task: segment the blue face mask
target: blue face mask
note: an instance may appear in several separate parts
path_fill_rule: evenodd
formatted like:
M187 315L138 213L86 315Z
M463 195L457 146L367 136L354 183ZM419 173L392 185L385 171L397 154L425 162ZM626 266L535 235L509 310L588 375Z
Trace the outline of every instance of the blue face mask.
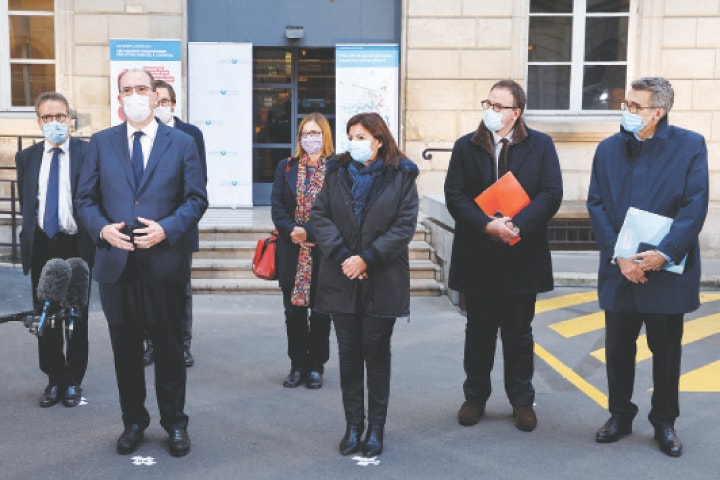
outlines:
M43 124L43 135L45 139L51 143L58 145L64 143L68 136L68 124L61 122L54 121Z
M371 140L350 140L348 147L348 152L354 160L362 163L366 163L373 155L373 151L371 147Z
M483 111L483 122L486 127L492 132L497 132L498 130L502 130L505 126L502 121L503 112L496 112L490 108Z
M643 117L637 114L634 114L627 111L623 111L621 119L621 126L627 131L631 133L636 133L640 131L644 127L643 122Z

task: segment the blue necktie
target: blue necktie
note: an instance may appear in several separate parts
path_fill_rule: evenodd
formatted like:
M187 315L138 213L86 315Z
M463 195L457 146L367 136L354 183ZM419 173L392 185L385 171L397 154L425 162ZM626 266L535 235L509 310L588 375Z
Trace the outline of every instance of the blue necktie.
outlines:
M43 222L43 230L49 238L53 238L59 230L59 215L58 211L59 203L59 155L62 150L56 146L53 150L46 192L44 217Z
M140 184L143 174L144 169L143 154L140 139L143 134L143 131L137 131L133 134L134 136L132 158L132 164L136 188L138 188Z

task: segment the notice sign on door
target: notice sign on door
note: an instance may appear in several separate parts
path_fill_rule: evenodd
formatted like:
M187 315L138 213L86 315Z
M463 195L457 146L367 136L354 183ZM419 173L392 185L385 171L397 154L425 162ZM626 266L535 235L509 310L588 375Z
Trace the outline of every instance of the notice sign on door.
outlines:
M172 86L176 93L177 99L174 115L182 118L182 69L181 40L175 40L114 39L110 39L110 83L111 125L122 123L125 119L118 100L118 77L123 71L131 69L143 69L151 73L155 80L163 80Z

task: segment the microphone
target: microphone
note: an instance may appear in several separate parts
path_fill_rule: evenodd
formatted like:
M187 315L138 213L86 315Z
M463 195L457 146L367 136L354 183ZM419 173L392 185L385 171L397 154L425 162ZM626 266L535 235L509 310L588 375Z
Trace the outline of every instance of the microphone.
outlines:
M65 308L66 330L66 337L69 341L72 337L75 319L79 319L83 309L88 305L90 280L88 265L84 260L78 257L73 257L66 260L71 270L71 276L70 281L64 301Z
M48 317L53 316L59 311L67 293L72 273L71 268L67 261L59 258L53 258L47 261L43 268L38 282L37 295L38 299L44 303L38 322L37 331L37 335L41 336Z
M18 321L25 321L26 317L31 317L37 315L37 311L33 310L24 311L10 314L0 315L0 324L9 322Z

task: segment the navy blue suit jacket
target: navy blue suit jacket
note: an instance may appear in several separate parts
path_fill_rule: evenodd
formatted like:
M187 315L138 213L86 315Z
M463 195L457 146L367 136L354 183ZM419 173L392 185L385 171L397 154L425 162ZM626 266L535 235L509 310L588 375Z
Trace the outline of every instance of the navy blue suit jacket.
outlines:
M28 275L32 262L35 232L38 220L37 213L38 207L39 175L43 156L44 142L41 141L21 151L16 154L16 168L20 202L22 215L22 229L20 235L22 264L24 273ZM70 177L72 197L76 198L78 182L88 145L85 141L70 137ZM83 229L75 209L74 214L80 236L78 238L78 249L81 257L92 267L94 252L93 242Z
M597 148L593 164L587 203L594 235L600 248L598 291L600 307L608 311L619 313L646 313L677 314L690 312L699 307L700 265L699 235L708 211L709 186L707 150L704 138L697 133L669 125L666 116L659 124L653 137L643 142L636 141L632 134L623 130L602 141ZM665 271L647 272L648 283L634 284L625 279L617 265L611 263L618 234L630 205L674 219L669 232L656 248L677 263L687 254L684 273L680 275Z
M111 247L99 238L100 231L107 224L121 222L132 225L138 224L137 216L157 221L163 228L167 238L149 249L136 249L141 278L148 283L174 283L185 284L189 281L190 267L187 259L193 249L189 233L197 224L208 205L202 165L193 139L184 133L159 123L157 133L140 185L135 186L128 146L127 125L123 123L92 135L84 167L80 177L76 205L81 222L91 237L97 241L94 276L100 283L115 283L121 278L128 256L127 251Z
M195 141L202 165L205 184L207 183L207 170L205 146L202 131L194 125L184 122L177 117L174 117L174 127L183 132L191 136ZM192 231L191 236L193 244L192 251L195 252L199 251L199 230L197 226Z

